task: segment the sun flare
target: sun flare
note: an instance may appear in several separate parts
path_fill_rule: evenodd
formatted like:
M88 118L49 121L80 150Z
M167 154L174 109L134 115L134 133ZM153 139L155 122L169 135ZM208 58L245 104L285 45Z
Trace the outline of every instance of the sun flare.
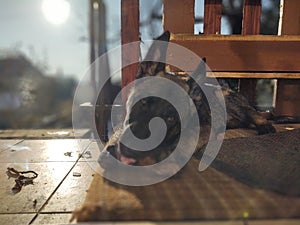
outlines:
M66 22L70 14L70 4L68 1L64 0L43 0L42 5L42 11L47 21L54 25L60 25Z

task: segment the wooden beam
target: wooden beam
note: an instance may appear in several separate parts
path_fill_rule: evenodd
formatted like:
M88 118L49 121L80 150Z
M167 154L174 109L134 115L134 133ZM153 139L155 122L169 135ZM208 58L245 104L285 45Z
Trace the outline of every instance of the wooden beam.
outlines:
M121 3L121 41L122 45L133 42L139 41L139 0L122 0ZM128 84L134 80L137 73L138 67L138 63L134 63L122 69L122 87L124 87ZM122 65L128 64L125 62L134 62L132 61L138 62L139 58L139 47L136 45L131 48L127 48L123 50L122 55ZM122 97L124 102L126 101L128 92L126 94L123 88Z
M261 35L249 35L245 36L235 35L173 35L171 37L171 42L178 44L192 51L201 57L206 57L208 65L212 71L223 72L300 72L300 60L299 56L300 48L300 36L283 36ZM186 65L187 70L192 69L191 66L190 59L183 57L182 60ZM172 58L172 54L168 54L168 57Z
M174 0L165 0L163 1L164 7L164 11L163 22L164 30L168 30L173 33L185 33L194 34L194 0Z
M207 34L220 34L221 29L221 25L222 7L222 0L205 0L204 3L204 33Z
M207 77L226 78L245 78L258 79L262 78L267 79L291 79L295 80L296 79L300 79L300 73L284 73L262 72L207 72Z

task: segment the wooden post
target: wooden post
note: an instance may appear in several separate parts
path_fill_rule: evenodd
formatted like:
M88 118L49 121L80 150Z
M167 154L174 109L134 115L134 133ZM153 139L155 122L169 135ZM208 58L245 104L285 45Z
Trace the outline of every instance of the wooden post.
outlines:
M259 34L260 32L260 27L261 7L261 0L245 0L244 7L243 17L242 34L244 35L248 35Z
M109 61L106 55L102 64L97 66L99 66L98 79L100 83L105 83L102 88L101 93L95 93L100 95L97 98L97 105L98 103L97 112L98 116L97 123L97 128L101 141L106 142L108 141L108 126L109 112L106 107L106 105L110 104L110 93L111 85L110 78ZM97 38L98 36L97 45L98 49L97 50L97 57L101 56L107 52L106 41L106 17L105 19L106 13L105 6L102 0L93 0L98 4L97 23L98 28L97 31Z
M220 34L221 29L221 25L222 7L222 0L205 0L204 4L204 33L207 34Z
M286 0L284 1L283 10L282 27L282 31L281 35L300 35L300 7L299 0Z
M121 41L122 45L137 41L139 41L139 0L121 0ZM124 68L122 66L122 87L124 87L131 82L134 81L138 70L138 63L134 63ZM135 45L129 50L128 48L122 51L122 65L126 64L126 62L139 61L139 51L140 53L139 47ZM126 102L128 93L126 93L123 88L122 94L122 98L123 102Z
M94 15L94 0L90 0L89 3L89 33L90 51L90 64L92 64L95 60L95 34ZM95 70L96 69L92 68L90 76L90 81L93 92L94 95L96 91L96 79Z
M163 22L164 30L168 30L173 33L179 33L194 34L194 4L195 0L165 0L163 1L164 7L164 11Z
M300 95L299 97L300 89L300 80L283 80L279 79L277 83L277 88L275 110L275 114L277 115L300 116ZM300 35L300 7L299 0L285 0L283 5L283 9L282 22L282 27L278 27L281 32L279 35ZM299 58L295 58L294 60L299 60Z
M244 4L243 19L242 31L242 35L256 35L260 33L260 27L261 5L261 0L245 0ZM256 103L256 83L257 85L256 79L240 79L239 84L239 90L241 94L245 96L248 100L250 104L255 105Z

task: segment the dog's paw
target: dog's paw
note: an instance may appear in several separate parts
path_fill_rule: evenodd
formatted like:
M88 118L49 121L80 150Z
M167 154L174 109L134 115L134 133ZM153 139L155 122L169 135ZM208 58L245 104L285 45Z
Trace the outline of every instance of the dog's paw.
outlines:
M257 126L257 131L259 135L261 135L271 133L276 133L276 130L272 124L263 124L265 125L261 125Z

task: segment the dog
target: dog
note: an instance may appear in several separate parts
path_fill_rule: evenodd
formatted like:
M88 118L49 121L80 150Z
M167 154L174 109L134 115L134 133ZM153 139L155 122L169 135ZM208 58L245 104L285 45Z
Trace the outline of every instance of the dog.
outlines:
M138 166L145 166L154 164L168 157L177 146L182 129L188 135L194 136L193 126L182 127L180 119L181 118L173 105L164 99L156 97L147 97L135 102L141 93L147 92L148 87L152 92L172 95L172 89L153 86L137 85L133 88L128 96L126 103L126 117L124 121L115 131L103 150L100 155L99 162L102 167L107 168L106 159L109 154L123 163ZM218 128L211 130L211 111L205 94L196 81L186 74L174 74L166 71L165 59L168 43L170 39L170 32L166 31L159 37L155 39L144 60L140 62L138 72L136 76L137 80L146 77L157 77L164 78L173 82L180 86L190 97L196 107L196 111L189 110L190 104L190 100L183 98L177 99L177 103L185 110L181 116L186 119L197 115L201 126L196 152L207 143L211 133L215 133L217 138ZM253 108L243 96L236 92L230 89L226 82L220 80L220 84L219 89L213 85L208 83L207 86L213 91L210 93L223 94L226 104L227 118L226 123L227 129L249 127L254 127L259 134L274 133L275 131L274 127ZM165 122L167 130L164 138L158 146L148 151L138 151L129 147L124 144L130 131L139 139L145 139L152 135L149 128L149 123L151 119L156 117L162 118ZM194 72L204 83L206 75L206 66L203 60L195 70Z

